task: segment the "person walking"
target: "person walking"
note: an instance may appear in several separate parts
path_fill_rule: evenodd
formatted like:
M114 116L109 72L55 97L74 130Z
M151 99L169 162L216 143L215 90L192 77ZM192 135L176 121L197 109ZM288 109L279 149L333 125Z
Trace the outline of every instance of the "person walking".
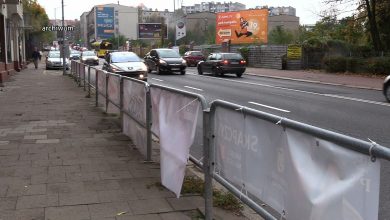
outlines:
M35 69L39 68L38 67L38 63L40 59L41 61L41 56L40 52L39 52L37 47L35 47L33 52L32 55L34 63Z

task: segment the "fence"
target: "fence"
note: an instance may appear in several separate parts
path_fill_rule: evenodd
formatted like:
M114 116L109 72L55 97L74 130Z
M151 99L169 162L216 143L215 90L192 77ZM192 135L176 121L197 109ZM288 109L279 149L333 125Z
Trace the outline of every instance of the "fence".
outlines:
M220 183L249 206L266 219L377 219L379 203L379 184L380 159L390 160L390 150L373 142L371 143L301 123L220 100L213 101L209 107L202 95L159 85L151 84L99 70L76 62L72 62L72 74L79 85L88 86L89 96L91 88L95 89L97 106L102 106L107 113L111 104L114 111L119 110L122 120L123 132L133 140L143 153L147 160L151 160L151 139L152 133L160 138L161 170L162 184L179 196L188 154L192 161L204 171L205 205L206 219L212 219L212 178ZM196 137L202 137L203 142L191 147ZM201 148L202 152L195 157L193 150ZM100 99L104 100L99 104Z

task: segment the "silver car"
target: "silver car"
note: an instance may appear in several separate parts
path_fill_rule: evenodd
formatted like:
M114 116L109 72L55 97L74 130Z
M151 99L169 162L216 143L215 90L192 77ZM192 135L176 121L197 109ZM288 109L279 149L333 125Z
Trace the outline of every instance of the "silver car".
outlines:
M135 78L140 80L147 81L147 74L148 70L143 60L134 53L132 52L110 52L106 57L106 59L103 66L103 70L121 75Z
M47 56L46 59L46 69L62 69L64 65L63 64L63 59L60 54L60 51L50 51ZM65 62L65 68L68 69L69 69L69 61L66 57Z
M99 65L99 59L94 51L83 51L80 58L81 62L89 65Z

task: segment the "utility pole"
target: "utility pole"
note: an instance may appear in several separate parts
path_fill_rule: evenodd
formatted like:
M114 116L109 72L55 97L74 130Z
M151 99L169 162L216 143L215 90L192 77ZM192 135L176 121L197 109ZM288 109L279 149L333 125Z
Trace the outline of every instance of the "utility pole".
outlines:
M64 0L62 0L62 33L63 37L62 46L63 62L63 75L66 75L66 66L65 49L65 30L64 25L65 27L64 22Z
M175 9L175 1L177 0L173 0L174 2L174 8L173 15L175 22L175 29L174 34L175 32L174 42L174 46L176 46L176 24L177 20L176 22Z

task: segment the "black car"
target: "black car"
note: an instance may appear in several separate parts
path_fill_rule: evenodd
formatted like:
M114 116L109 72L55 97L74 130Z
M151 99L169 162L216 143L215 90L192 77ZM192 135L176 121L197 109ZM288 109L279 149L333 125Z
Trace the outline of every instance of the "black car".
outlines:
M236 74L237 77L241 77L244 72L245 72L246 68L246 62L240 54L236 53L213 53L209 55L205 61L200 61L197 66L198 72L201 76L204 72L212 73L215 76L223 75L227 73L231 73Z
M155 70L157 74L159 74L165 72L180 72L183 76L186 72L185 71L187 66L186 61L181 57L179 53L172 49L165 49L162 48L158 49L154 49L147 53L144 59L148 68L148 72Z
M390 102L390 75L386 77L383 85L383 92L387 101Z
M107 55L103 65L103 70L121 75L135 78L140 80L147 81L147 72L148 70L142 59L132 52L112 52L108 54Z

